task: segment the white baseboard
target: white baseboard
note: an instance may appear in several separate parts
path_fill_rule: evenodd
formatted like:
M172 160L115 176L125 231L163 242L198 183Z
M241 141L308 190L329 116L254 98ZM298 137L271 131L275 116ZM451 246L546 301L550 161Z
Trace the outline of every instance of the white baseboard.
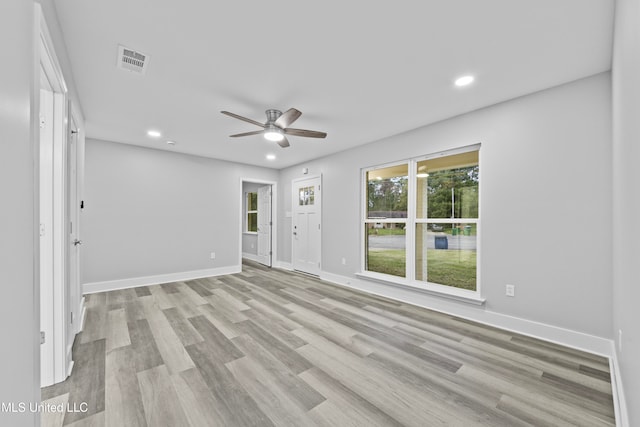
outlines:
M293 271L293 267L291 263L289 263L281 261L276 261L274 264L274 268L277 268L289 271Z
M69 377L72 373L72 372L74 365L74 361L72 360L70 360L68 365L67 368L67 377L65 379Z
M328 282L418 306L513 332L606 357L611 357L611 340L551 325L490 311L484 307L465 304L405 288L359 278L348 277L322 271L320 278Z
M619 369L619 365L615 348L615 341L612 341L611 346L610 368L612 384L612 389L614 408L615 412L616 426L621 427L630 427L624 390L621 373Z
M252 261L259 262L260 262L257 255L249 253L243 252L242 254L242 258L245 258Z
M223 275L234 274L241 272L241 265L233 265L224 267L166 274L115 280L99 282L95 282L83 284L83 294L88 294L129 288L190 280Z
M79 323L75 332L77 334L84 330L84 324L85 320L86 310L85 297L83 296L80 301L80 304L77 312L80 313L80 323Z

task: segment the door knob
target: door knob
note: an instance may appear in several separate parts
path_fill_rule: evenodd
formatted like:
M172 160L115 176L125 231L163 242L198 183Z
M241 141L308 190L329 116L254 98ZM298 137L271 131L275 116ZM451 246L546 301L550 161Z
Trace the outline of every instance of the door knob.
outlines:
M82 241L77 239L76 238L73 242L74 246L77 246L82 244Z

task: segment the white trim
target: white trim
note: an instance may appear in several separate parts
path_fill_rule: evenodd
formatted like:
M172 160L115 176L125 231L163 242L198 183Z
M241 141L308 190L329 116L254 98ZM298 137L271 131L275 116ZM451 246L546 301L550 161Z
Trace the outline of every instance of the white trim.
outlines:
M280 261L275 261L274 264L274 268L276 268L289 271L293 271L293 267L292 263L288 262Z
M606 357L611 357L611 340L588 334L530 320L507 315L490 311L483 307L464 304L404 287L358 278L344 276L326 272L321 272L320 278L331 283L365 292L451 315L535 338Z
M260 262L258 256L254 254L243 252L242 254L242 258L257 262Z
M229 266L216 268L182 272L150 276L138 277L108 281L87 283L83 284L83 294L89 294L108 291L144 286L190 280L208 277L233 274L241 272L241 265L233 265Z
M72 373L72 371L75 364L71 357L71 352L69 352L69 363L67 367L67 379Z
M612 391L615 415L616 422L616 426L621 427L629 427L630 425L621 373L619 369L619 364L615 347L616 343L612 339L610 348L611 354L609 366L610 366Z
M40 313L52 309L52 314L43 318L52 317L50 328L44 328L41 318L39 328L51 333L47 338L47 345L53 346L51 351L41 350L41 356L47 358L51 355L53 363L40 359L40 374L41 386L51 385L65 380L71 357L66 351L67 335L72 333L68 322L70 310L69 302L67 298L69 293L68 282L68 253L69 217L67 201L68 166L67 162L68 146L67 136L69 119L68 115L67 90L65 80L41 6L36 4L35 11L36 25L38 29L38 40L36 48L38 52L38 61L37 76L42 71L51 85L50 91L53 95L53 115L50 119L52 128L52 205L43 207L52 210L52 221L45 232L51 234L53 241L53 278L51 302L45 293L44 301L40 298ZM42 191L38 186L38 195ZM40 242L37 250L40 252Z
M422 292L441 297L477 305L481 305L485 303L486 299L479 296L477 292L428 282L412 281L394 276L380 273L366 271L361 273L356 273L356 276L368 280L379 282L385 284L396 286L404 286L418 292Z
M76 331L74 332L77 334L83 331L86 314L86 310L85 297L83 296L82 295L81 300L79 307L80 318L80 322ZM82 286L80 286L80 291L82 291Z

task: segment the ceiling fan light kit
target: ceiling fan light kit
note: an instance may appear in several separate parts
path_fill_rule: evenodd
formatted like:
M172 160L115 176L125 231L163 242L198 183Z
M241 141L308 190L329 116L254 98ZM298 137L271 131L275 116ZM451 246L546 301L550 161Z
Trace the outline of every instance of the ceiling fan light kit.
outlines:
M322 132L300 129L289 128L290 125L300 117L302 113L295 108L291 108L284 113L275 109L269 109L265 111L267 118L267 122L263 124L254 120L226 111L221 111L221 113L229 116L255 125L263 128L262 130L230 135L230 137L241 137L262 134L267 140L276 142L283 148L289 147L289 143L285 135L291 135L304 137L321 138L325 138L327 134Z

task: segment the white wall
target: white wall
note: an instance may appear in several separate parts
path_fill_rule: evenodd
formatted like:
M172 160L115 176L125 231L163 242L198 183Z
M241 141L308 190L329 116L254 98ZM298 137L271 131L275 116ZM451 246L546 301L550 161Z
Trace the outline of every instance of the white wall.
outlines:
M301 169L308 166L310 174L323 174L323 209L322 264L324 272L350 277L360 270L360 168L481 142L481 219L482 223L481 262L482 295L487 299L486 310L611 339L611 162L610 75L606 73L510 101L281 171L279 201L279 261L291 262L291 219L284 214L291 209L291 180L302 176ZM504 291L506 283L516 284L516 298L507 298ZM347 258L347 266L341 264L341 257Z
M33 402L39 401L39 313L37 302L39 295L36 285L34 267L34 254L36 250L35 185L35 144L38 129L32 126L31 118L35 83L34 68L35 64L34 7L32 1L18 0L3 0L0 4L0 50L4 58L10 58L0 69L0 146L2 150L0 157L0 193L3 197L0 212L0 267L3 292L6 296L0 299L0 331L4 343L0 358L0 402L6 403ZM12 414L1 412L0 425L23 426L35 426L38 419L34 413Z
M109 142L88 139L86 146L85 198L83 242L84 260L82 267L82 284L236 266L240 266L238 233L242 218L239 188L241 178L248 176L266 180L276 180L279 173L275 170ZM216 252L216 260L210 260L210 252Z
M257 234L243 233L242 238L242 252L253 255L257 255ZM257 192L259 188L266 184L262 184L247 182L243 182L243 202L242 209L243 209L242 216L242 230L246 230L246 215L243 213L246 212L246 192Z
M617 0L616 5L616 14L612 74L613 88L613 334L616 340L617 357L622 375L624 389L631 426L640 425L640 344L640 317L637 306L640 299L640 284L638 278L638 261L640 257L640 180L638 172L640 159L640 0ZM619 331L622 331L622 341L619 340Z

